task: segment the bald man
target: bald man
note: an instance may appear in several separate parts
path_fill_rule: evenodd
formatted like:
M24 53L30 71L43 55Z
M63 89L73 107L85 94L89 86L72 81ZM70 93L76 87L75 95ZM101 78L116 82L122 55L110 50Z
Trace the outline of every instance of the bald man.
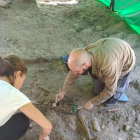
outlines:
M83 105L83 108L89 110L93 108L93 105L98 105L106 101L109 104L114 104L119 98L126 90L128 86L129 85L131 72L134 66L135 62L135 56L134 52L131 48L128 43L120 39L116 38L104 38L90 45L83 49L76 49L71 52L68 61L68 65L71 71L69 72L64 84L62 90L59 94L56 95L56 103L57 103L64 98L65 93L69 90L71 86L75 81L78 77L80 75L84 75L88 73L89 73L91 77L95 79L94 87L93 89L93 93L98 96L93 98Z

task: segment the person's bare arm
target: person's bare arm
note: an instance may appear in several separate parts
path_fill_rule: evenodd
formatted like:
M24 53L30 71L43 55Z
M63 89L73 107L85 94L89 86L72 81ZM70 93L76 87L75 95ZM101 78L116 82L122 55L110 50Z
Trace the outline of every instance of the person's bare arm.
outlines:
M60 93L56 94L55 99L55 103L57 103L64 98L66 92L68 91L75 81L79 76L79 74L74 74L71 70L68 74L63 86L62 90L58 92Z
M74 74L74 72L70 71L69 72L64 83L62 90L62 92L65 92L66 93L74 83L75 81L79 76L79 74Z
M45 136L46 137L50 134L52 127L51 122L50 124L50 120L49 122L44 115L31 103L29 103L19 108L20 112L21 111L28 117L39 125L42 129L40 135L40 139L38 140L45 140Z

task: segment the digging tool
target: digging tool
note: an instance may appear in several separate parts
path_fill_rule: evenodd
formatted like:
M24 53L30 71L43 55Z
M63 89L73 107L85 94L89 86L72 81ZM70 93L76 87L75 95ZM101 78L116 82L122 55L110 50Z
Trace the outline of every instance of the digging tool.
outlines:
M76 113L78 113L76 112L84 107L77 107L77 105L70 104L70 105L73 109L73 112Z
M72 104L68 104L72 107L72 112L64 111L61 112L67 114L72 114L76 115L78 110L82 109L84 107L77 107L77 105Z
M63 111L62 112L62 113L71 115L75 115L77 114L73 112Z
M116 108L114 109L102 110L101 109L100 113L112 112L115 112L121 109L117 108Z
M60 104L61 100L57 102L56 105L58 106ZM59 95L61 92L61 86L59 89Z

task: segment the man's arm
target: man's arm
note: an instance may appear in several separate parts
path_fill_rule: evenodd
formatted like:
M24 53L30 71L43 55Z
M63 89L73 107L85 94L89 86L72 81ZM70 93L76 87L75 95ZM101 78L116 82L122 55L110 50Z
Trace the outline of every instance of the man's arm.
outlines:
M65 81L63 86L62 91L67 92L68 92L70 88L78 77L79 77L79 74L74 74L71 70L68 74L68 75Z
M72 85L79 76L79 74L74 74L71 70L68 74L68 75L64 83L62 90L61 89L60 93L56 94L55 99L55 103L57 103L64 98L65 93L69 90Z

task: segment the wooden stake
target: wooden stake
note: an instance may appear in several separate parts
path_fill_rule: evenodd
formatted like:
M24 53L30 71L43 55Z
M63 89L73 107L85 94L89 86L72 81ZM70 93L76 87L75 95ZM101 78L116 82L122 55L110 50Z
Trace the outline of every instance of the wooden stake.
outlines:
M45 91L50 93L50 91L41 86L37 86L40 88Z

